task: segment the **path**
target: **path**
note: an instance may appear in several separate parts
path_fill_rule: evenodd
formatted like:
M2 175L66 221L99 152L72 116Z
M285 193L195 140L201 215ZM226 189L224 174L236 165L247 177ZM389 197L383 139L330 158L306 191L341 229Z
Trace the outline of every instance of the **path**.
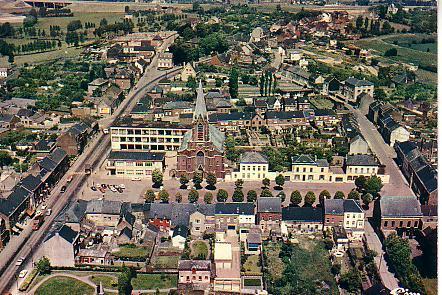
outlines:
M83 276L78 276L66 273L55 273L46 277L35 285L30 291L25 294L35 294L36 290L44 283L50 279L57 277L67 277L78 280L94 288L96 288L96 284L91 281L90 278L92 275L81 277ZM154 294L157 290L148 289L150 290L133 290L133 292L146 293L150 293ZM104 288L105 293L118 293L118 289L112 289ZM159 289L160 293L161 292L167 293L176 288L169 288L165 289ZM110 274L102 274L104 275L111 276Z

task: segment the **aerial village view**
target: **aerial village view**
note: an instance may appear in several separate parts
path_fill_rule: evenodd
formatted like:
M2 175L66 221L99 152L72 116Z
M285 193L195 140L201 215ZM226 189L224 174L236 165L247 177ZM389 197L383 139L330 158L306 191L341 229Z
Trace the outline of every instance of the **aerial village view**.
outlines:
M0 0L0 295L45 295L238 294L273 295L437 295L437 3L433 0L135 0L129 1L39 0Z

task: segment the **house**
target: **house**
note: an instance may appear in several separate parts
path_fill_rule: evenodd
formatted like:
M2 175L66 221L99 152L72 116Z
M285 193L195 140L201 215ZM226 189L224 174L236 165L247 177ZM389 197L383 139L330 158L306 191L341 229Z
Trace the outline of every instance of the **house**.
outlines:
M255 224L255 207L253 203L217 203L215 206L215 223L216 229L230 229L228 230L243 228L243 227L248 228Z
M302 86L309 86L311 83L312 74L302 68L303 67L297 66L290 66L286 68L285 69L283 73L289 79L291 79Z
M96 226L99 227L117 227L121 217L122 213L122 202L100 199L93 199L95 200L90 200L87 204L85 212L85 218Z
M337 79L331 76L324 79L322 94L327 95L334 94L340 91L342 85L340 81Z
M108 171L108 175L120 177L139 177L146 178L151 176L153 171L157 169L160 171L164 171L165 167L165 152L155 152L119 151L111 151L108 158L106 168Z
M259 181L265 178L269 178L269 165L268 161L265 156L258 152L252 151L248 152L245 152L240 155L239 167L239 171L232 171L232 180L241 179L244 181Z
M3 79L8 77L10 70L9 68L5 67L0 67L0 79Z
M292 177L293 181L306 181L310 182L317 181L332 181L328 176L329 172L329 162L325 159L314 159L308 155L301 155L292 157Z
M341 91L346 100L346 102L351 102L356 103L357 101L358 96L363 93L366 93L373 97L374 95L374 85L372 82L365 80L360 80L353 77L351 77L346 80L343 83Z
M123 90L118 87L114 85L109 86L100 96L91 98L91 100L94 104L94 106L97 115L103 117L112 115L124 98Z
M288 237L293 234L305 233L309 234L312 233L321 232L323 229L323 212L322 208L306 207L286 207L282 209L281 232L283 236Z
M91 96L98 92L99 93L100 93L106 89L109 85L109 80L101 78L97 78L89 83L88 86L88 95Z
M268 111L264 115L266 122L267 127L272 131L277 132L275 133L283 132L284 129L288 129L296 127L301 127L306 128L309 124L307 119L303 111L284 112L272 111Z
M80 249L75 258L75 260L76 264L85 265L112 265L113 263L113 259L112 255L109 251L105 249L86 248L84 249Z
M265 37L264 31L261 27L257 27L253 29L251 33L249 42L254 43L258 42Z
M143 58L140 58L136 60L134 64L135 66L139 71L141 75L144 74L145 71L148 67L150 63Z
M369 177L373 175L378 175L379 169L379 164L375 156L371 155L363 154L357 154L353 155L347 155L347 158L345 162L346 166L345 170L348 180L355 180L357 177L362 176Z
M336 112L330 109L318 109L314 110L314 115L313 120L316 126L333 126L338 125L341 121Z
M79 232L72 230L68 225L63 225L57 229L53 231L45 238L42 246L41 254L49 259L51 266L66 267L75 267L75 257L80 249Z
M188 236L189 230L186 226L178 225L180 226L175 227L172 232L172 243L173 247L180 248L178 249L183 250L184 249L186 240Z
M60 135L57 139L57 146L63 149L70 156L76 156L82 153L91 133L91 128L85 123L81 122L74 125Z
M182 290L189 291L189 287L193 291L203 291L211 287L212 269L212 264L210 260L180 260L178 264L178 290Z
M422 216L421 206L417 198L413 196L381 196L379 203L379 209L375 208L378 217L380 229L384 232L386 237L391 231L398 231L400 235L402 232L412 233L413 229L418 229Z
M250 231L248 232L246 237L244 253L247 255L260 255L262 250L262 239L261 230L258 228L250 228Z
M56 142L42 139L43 140L40 140L34 144L33 145L30 151L30 152L35 154L37 159L41 159L45 156L49 155L56 147Z
M349 155L362 154L368 154L369 150L369 148L368 144L365 140L362 135L359 134L351 138L349 145Z
M257 200L257 221L261 227L262 235L265 238L272 236L280 236L280 225L282 217L281 198L277 197L259 197Z
M42 159L37 161L33 168L34 170L34 167L40 169L39 172L43 183L44 182L47 189L51 188L62 178L69 168L69 161L68 154L61 148L57 147L47 156Z
M180 76L180 77L182 81L186 82L191 78L196 78L196 74L197 74L194 68L191 63L186 63L186 64L181 71Z
M122 90L127 90L131 88L132 86L133 81L133 77L131 73L128 70L124 69L119 69L114 76L114 83Z
M346 233L347 237L350 241L361 241L362 237L364 233L364 222L365 214L361 207L355 200L349 199L324 199L324 229L339 227L344 229Z
M214 231L215 225L215 204L198 204L195 212L189 215L189 222L190 232L193 237L202 237L206 233Z
M384 137L391 147L392 145L393 147L396 142L401 142L408 141L410 137L410 133L407 129L391 120L391 123L384 127L384 129L380 131Z
M40 175L33 176L31 173L24 178L20 181L20 185L31 193L32 193L32 196L30 202L30 207L33 208L37 207L37 205L41 203L48 193L48 191L43 183Z
M173 54L167 50L166 51L166 52L159 53L158 56L158 69L169 69L173 68Z
M10 233L8 227L7 229L5 218L4 220L1 216L0 218L0 250L2 250L6 245L9 241L10 237Z
M0 217L3 221L3 236L10 237L13 233L18 234L21 230L20 226L16 226L17 223L22 221L25 217L30 215L26 213L30 206L30 202L32 195L29 191L24 188L20 186L16 186L11 193L5 198L0 198Z

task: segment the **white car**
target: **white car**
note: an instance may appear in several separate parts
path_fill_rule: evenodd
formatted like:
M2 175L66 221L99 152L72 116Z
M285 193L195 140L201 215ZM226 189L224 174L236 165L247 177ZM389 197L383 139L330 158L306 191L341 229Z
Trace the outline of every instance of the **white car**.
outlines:
M48 207L47 206L46 204L42 204L41 209L44 210Z
M135 181L141 181L141 178L139 177L134 177L130 180Z
M22 260L21 258L17 260L15 265L18 266L20 266L23 262L23 258Z
M126 188L124 184L120 184L119 186L121 189L125 189Z
M117 192L117 190L112 186L110 186L110 190L113 192Z
M26 270L22 270L19 274L19 278L24 278L28 272L28 270L24 269Z
M46 216L50 216L52 212L52 209L50 208L48 208L46 212Z

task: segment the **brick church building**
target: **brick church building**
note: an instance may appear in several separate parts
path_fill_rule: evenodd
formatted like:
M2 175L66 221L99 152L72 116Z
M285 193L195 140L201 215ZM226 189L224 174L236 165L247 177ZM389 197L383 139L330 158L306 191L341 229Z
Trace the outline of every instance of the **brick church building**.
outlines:
M195 172L203 172L205 177L209 173L215 174L217 178L225 178L225 170L224 147L225 135L219 130L215 126L209 125L207 110L203 89L200 81L197 93L196 103L193 118L192 129L185 134L181 145L177 154L177 176L186 175L191 179Z

